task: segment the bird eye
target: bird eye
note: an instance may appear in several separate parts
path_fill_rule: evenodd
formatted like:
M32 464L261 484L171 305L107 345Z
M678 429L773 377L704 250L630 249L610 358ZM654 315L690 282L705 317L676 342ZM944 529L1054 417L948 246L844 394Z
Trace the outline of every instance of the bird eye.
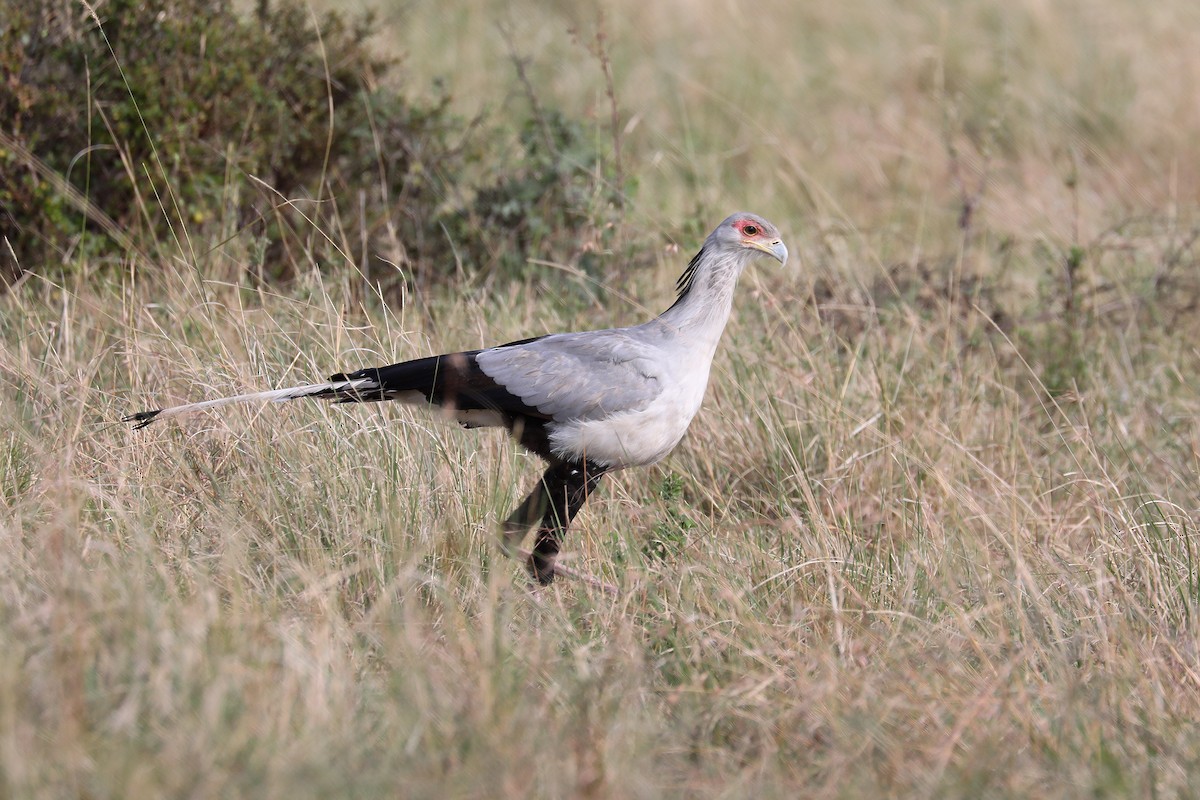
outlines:
M758 234L759 230L754 224L749 224L743 227L743 233L748 236L753 236Z

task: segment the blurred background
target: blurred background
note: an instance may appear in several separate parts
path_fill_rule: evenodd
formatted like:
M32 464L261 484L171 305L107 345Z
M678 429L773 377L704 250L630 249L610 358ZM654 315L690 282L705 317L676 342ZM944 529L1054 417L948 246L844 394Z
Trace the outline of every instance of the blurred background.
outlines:
M295 276L305 260L288 249L337 245L320 262L358 268L371 284L459 274L525 276L537 260L569 265L600 279L646 263L656 246L691 246L730 210L749 208L778 221L800 247L807 276L853 267L868 284L890 269L958 258L963 245L980 244L965 266L1000 289L1015 280L1076 281L1118 250L1127 261L1158 257L1142 248L1189 252L1196 197L1200 13L1195 4L1173 0L1146 9L1123 2L908 3L882 8L874 3L600 3L232 3L225 0L113 0L87 7L67 0L9 1L1 34L5 56L3 184L6 274L69 262L72 250L127 251L142 228L171 244L213 232L258 279ZM112 22L102 38L96 20Z

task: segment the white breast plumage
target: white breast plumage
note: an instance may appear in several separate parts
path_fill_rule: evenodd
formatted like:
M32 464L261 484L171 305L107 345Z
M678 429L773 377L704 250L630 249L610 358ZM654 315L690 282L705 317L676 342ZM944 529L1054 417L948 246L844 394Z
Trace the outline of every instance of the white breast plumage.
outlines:
M583 459L612 468L649 465L660 460L672 451L682 438L702 403L709 376L708 361L701 366L682 373L665 383L670 387L644 409L624 412L603 419L574 421L554 424L550 430L550 444L556 454L569 460Z

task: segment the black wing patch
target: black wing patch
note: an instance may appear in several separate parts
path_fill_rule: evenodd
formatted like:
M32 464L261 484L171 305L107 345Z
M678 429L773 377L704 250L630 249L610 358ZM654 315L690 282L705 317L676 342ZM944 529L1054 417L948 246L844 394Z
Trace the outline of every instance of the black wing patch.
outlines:
M342 373L331 376L330 381L337 382L366 378L377 382L377 388L364 388L345 392L336 402L372 402L393 399L399 395L415 391L421 393L430 404L452 410L484 410L497 411L508 415L547 420L549 416L528 405L484 373L476 363L476 350L428 357L377 368L366 368L348 374ZM505 344L500 347L515 346L537 340L529 339Z

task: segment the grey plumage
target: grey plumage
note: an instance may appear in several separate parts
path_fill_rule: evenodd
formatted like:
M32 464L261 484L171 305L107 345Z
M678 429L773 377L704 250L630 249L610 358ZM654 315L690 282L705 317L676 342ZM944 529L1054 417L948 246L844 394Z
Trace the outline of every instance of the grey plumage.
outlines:
M646 323L623 328L549 335L480 350L460 352L334 375L329 382L243 395L133 414L125 419L141 428L161 418L237 402L290 400L308 396L342 403L387 400L440 407L467 427L503 426L524 446L550 464L541 482L503 524L505 546L513 550L533 525L539 526L528 567L541 583L552 581L559 544L567 526L607 471L657 462L677 445L701 404L715 350L732 308L733 290L744 267L755 255L766 254L786 264L787 250L773 225L755 214L737 213L726 219L712 232L678 281L678 298L667 311Z
M619 411L642 410L661 394L662 388L654 360L657 353L650 344L636 335L636 329L615 329L601 332L553 334L521 346L480 351L475 360L487 375L545 415L558 420L588 420L601 419Z

